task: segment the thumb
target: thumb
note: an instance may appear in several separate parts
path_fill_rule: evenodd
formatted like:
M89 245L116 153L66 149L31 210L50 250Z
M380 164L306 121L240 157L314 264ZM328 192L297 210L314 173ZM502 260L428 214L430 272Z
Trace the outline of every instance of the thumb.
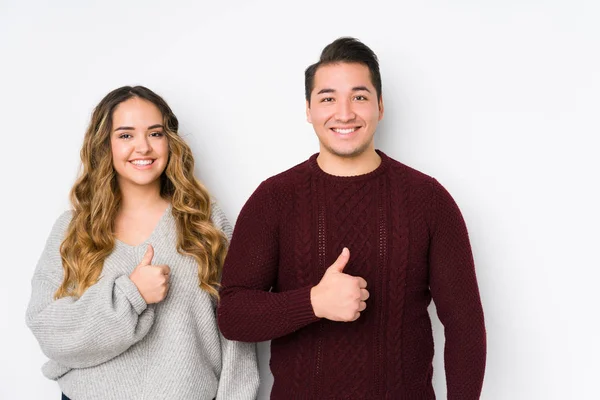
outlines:
M144 266L151 265L154 254L154 251L152 245L148 245L147 249L143 257L141 262L140 262L139 266Z
M331 270L342 273L347 263L348 263L350 254L348 248L344 247L341 253L336 260L329 268Z

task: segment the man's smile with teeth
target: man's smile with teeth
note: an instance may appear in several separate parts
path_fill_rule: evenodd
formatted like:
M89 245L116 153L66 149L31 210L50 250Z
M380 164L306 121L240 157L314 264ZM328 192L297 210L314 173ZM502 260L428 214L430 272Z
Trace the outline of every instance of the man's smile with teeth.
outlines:
M339 128L333 128L331 129L337 133L342 134L348 134L353 132L358 128L343 128L345 129Z

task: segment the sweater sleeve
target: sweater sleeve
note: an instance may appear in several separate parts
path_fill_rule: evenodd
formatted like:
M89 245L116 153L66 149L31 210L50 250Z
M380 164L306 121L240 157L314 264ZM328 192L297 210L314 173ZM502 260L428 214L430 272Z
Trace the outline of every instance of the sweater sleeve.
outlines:
M231 224L223 211L217 203L213 201L211 204L211 220L214 226L223 232L228 242L232 241L231 240L233 228L232 228Z
M221 344L222 366L217 393L216 400L253 400L257 398L260 381L257 357L257 351L255 343L232 341L227 339L221 335Z
M222 366L217 393L216 400L253 400L257 397L260 380L257 359L257 350L255 344L228 340L220 332ZM217 203L212 202L211 219L214 225L224 233L228 241L231 241L232 231L232 227L226 216Z
M431 231L429 260L430 270L430 288L440 320L444 326L445 334L445 349L444 356L447 384L447 399L452 400L471 400L479 399L483 382L486 358L486 336L483 313L468 234L463 218L458 207L450 195L435 179L432 186L433 192L430 217Z
M275 286L279 267L278 215L278 205L271 194L270 181L265 181L257 189L243 207L236 223L230 248L224 266L220 302L218 308L218 318L219 326L224 336L229 339L250 342L270 340L287 335L319 319L314 314L310 298L311 286L282 292L269 291Z
M62 282L63 270L59 247L65 235L71 216L70 212L62 215L55 224L36 268L32 281L32 290L30 302L26 314L26 322L40 344L42 350L47 357L63 366L71 368L84 368L98 365L111 359L122 353L145 336L153 324L154 312L153 307L148 307L134 284L127 275L101 277L99 281L86 290L80 298L66 297L54 300L54 294Z

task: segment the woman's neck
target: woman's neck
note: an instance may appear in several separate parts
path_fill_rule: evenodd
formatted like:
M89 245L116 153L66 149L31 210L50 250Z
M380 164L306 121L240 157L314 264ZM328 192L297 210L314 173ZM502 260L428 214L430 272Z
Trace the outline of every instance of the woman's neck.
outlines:
M126 212L124 213L134 212L138 210L145 210L157 208L163 208L168 205L169 201L163 198L160 193L160 185L135 186L133 185L128 185L125 187L121 186L121 199L120 212Z

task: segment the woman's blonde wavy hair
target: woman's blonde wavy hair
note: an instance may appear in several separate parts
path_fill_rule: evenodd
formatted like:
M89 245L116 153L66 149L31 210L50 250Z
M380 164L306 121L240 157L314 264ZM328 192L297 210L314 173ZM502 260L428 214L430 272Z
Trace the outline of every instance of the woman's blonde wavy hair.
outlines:
M143 86L124 86L107 94L93 111L91 121L85 135L81 152L82 170L71 191L70 198L73 209L73 216L60 249L64 273L63 282L54 295L56 299L68 296L80 297L89 287L97 282L101 273L104 261L111 253L115 245L114 222L121 203L121 194L113 165L110 141L113 112L120 103L135 97L149 101L159 109L163 117L164 133L168 139L169 159L161 178L161 196L171 201L173 214L177 228L177 249L180 254L192 256L198 264L199 286L217 299L219 279L227 248L227 242L222 232L214 226L210 219L211 211L211 200L206 188L194 177L194 161L191 150L178 134L178 120L166 102L159 96Z

